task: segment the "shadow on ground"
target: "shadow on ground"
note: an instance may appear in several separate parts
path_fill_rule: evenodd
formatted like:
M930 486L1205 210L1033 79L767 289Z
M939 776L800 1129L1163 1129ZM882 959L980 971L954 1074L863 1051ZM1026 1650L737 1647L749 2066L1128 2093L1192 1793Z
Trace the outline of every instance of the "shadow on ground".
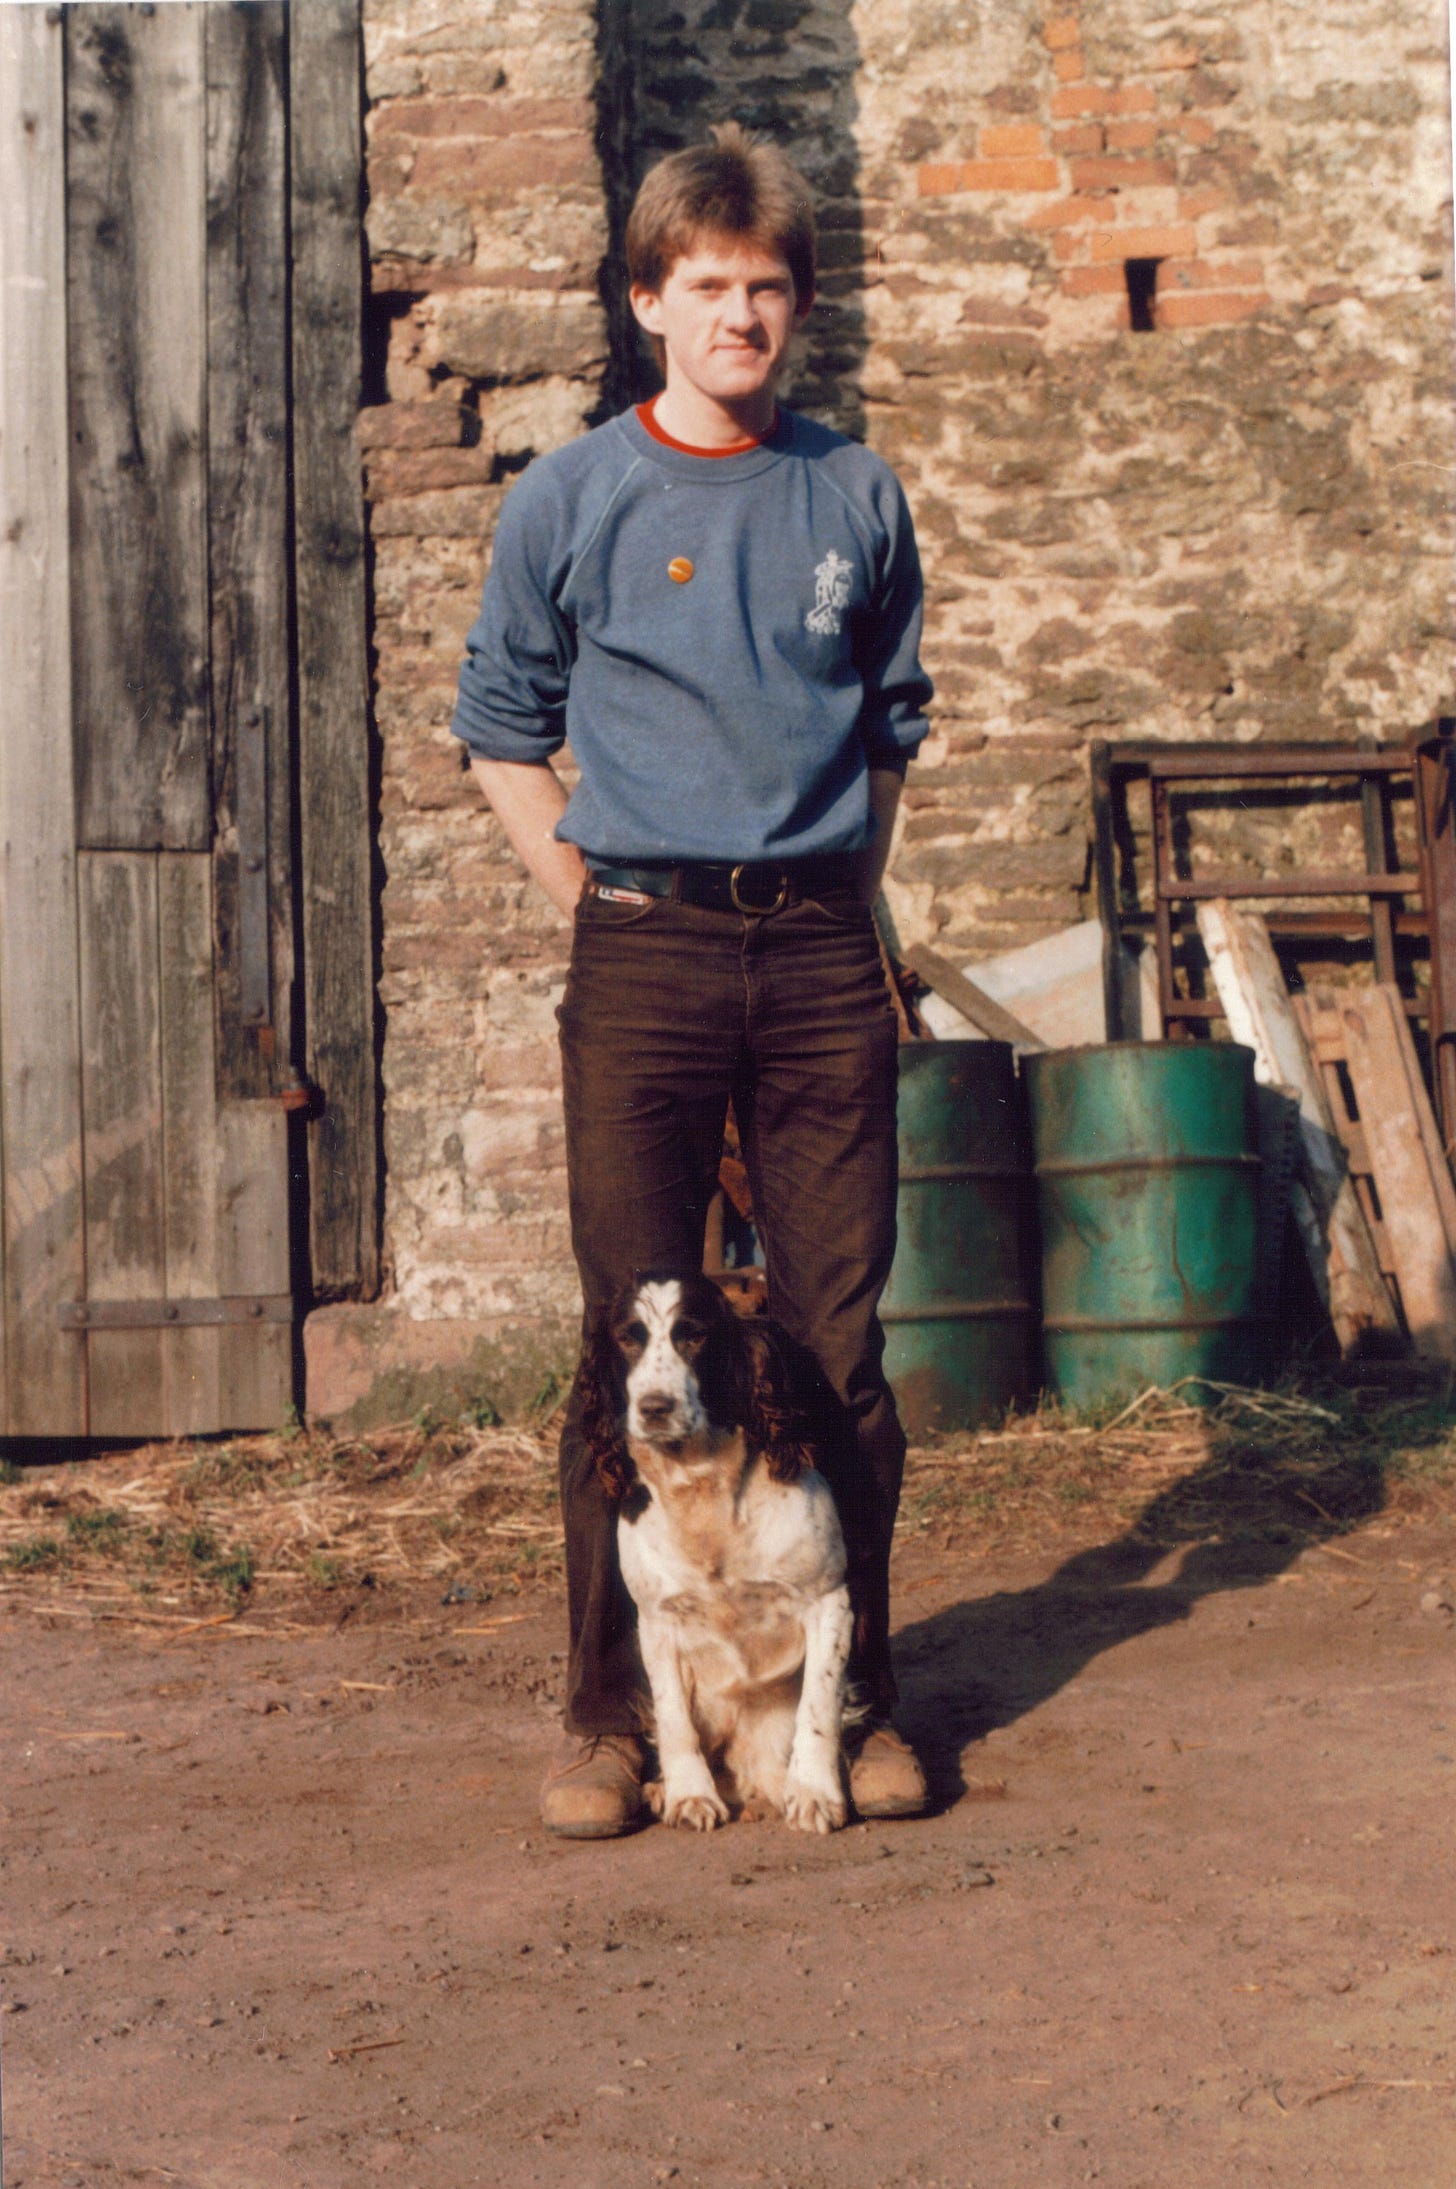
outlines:
M1336 1438L1327 1456L1276 1457L1255 1448L1223 1450L1151 1498L1129 1527L1102 1545L1079 1550L1037 1585L963 1601L900 1630L894 1647L902 1698L899 1720L926 1760L938 1799L950 1805L966 1790L959 1759L967 1744L1035 1709L1076 1678L1100 1654L1150 1632L1187 1620L1196 1605L1217 1594L1263 1586L1313 1547L1337 1540L1385 1508L1386 1478L1380 1456ZM1150 1583L1148 1577L1173 1558L1172 1574Z

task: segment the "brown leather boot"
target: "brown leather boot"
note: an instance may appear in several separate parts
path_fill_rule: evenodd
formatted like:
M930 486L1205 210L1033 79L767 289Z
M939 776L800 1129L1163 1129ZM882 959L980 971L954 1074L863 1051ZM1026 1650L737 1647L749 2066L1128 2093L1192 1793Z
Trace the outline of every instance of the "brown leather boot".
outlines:
M888 1721L871 1726L850 1762L849 1780L852 1803L860 1818L904 1818L923 1814L929 1803L928 1786L918 1757Z
M639 1742L630 1735L579 1736L564 1732L542 1785L540 1811L543 1824L554 1835L568 1838L591 1839L618 1836L631 1829L641 1812L643 1755Z

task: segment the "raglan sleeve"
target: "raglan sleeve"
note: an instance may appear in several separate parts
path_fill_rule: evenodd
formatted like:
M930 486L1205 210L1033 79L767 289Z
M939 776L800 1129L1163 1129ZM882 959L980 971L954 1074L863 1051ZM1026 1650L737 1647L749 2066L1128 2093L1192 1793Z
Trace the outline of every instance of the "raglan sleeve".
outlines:
M545 763L565 742L566 701L575 648L573 629L560 600L569 565L563 512L546 476L537 477L533 466L508 496L499 519L479 615L467 635L452 729L475 757L527 763Z
M912 518L902 489L891 474L885 474L877 497L877 580L872 598L856 632L855 655L864 691L859 730L870 766L903 769L928 732L924 710L934 689L919 659L923 614L923 582Z

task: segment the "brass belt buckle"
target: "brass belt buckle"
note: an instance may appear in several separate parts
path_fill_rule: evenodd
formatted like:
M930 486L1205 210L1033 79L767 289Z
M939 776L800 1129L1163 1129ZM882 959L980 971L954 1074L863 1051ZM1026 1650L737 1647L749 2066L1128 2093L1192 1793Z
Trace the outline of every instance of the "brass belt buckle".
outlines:
M739 894L739 879L749 862L743 862L733 868L730 877L730 897L733 907L742 915L759 917L771 915L781 909L787 900L788 882L786 877L781 877L775 900L770 904L744 903Z

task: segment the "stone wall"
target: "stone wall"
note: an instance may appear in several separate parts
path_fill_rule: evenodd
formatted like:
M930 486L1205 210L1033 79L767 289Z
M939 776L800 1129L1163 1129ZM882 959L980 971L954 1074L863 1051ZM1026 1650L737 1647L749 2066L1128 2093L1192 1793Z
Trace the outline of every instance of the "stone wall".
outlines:
M1444 10L1437 0L1239 0L1205 13L1121 0L1046 9L1002 0L364 0L375 381L363 422L372 515L384 870L388 1303L310 1328L318 1393L343 1394L361 1330L392 1359L402 1343L439 1360L522 1329L567 1328L572 1310L551 1018L565 963L564 926L523 881L447 735L452 688L501 496L522 464L649 385L613 263L633 185L651 159L728 114L780 136L811 178L821 210L824 283L790 399L880 448L904 478L920 531L928 584L927 663L938 685L933 734L910 778L888 892L903 940L931 939L963 960L1050 932L1088 912L1086 751L1090 739L1396 737L1454 704L1448 663L1452 448L1449 112Z

